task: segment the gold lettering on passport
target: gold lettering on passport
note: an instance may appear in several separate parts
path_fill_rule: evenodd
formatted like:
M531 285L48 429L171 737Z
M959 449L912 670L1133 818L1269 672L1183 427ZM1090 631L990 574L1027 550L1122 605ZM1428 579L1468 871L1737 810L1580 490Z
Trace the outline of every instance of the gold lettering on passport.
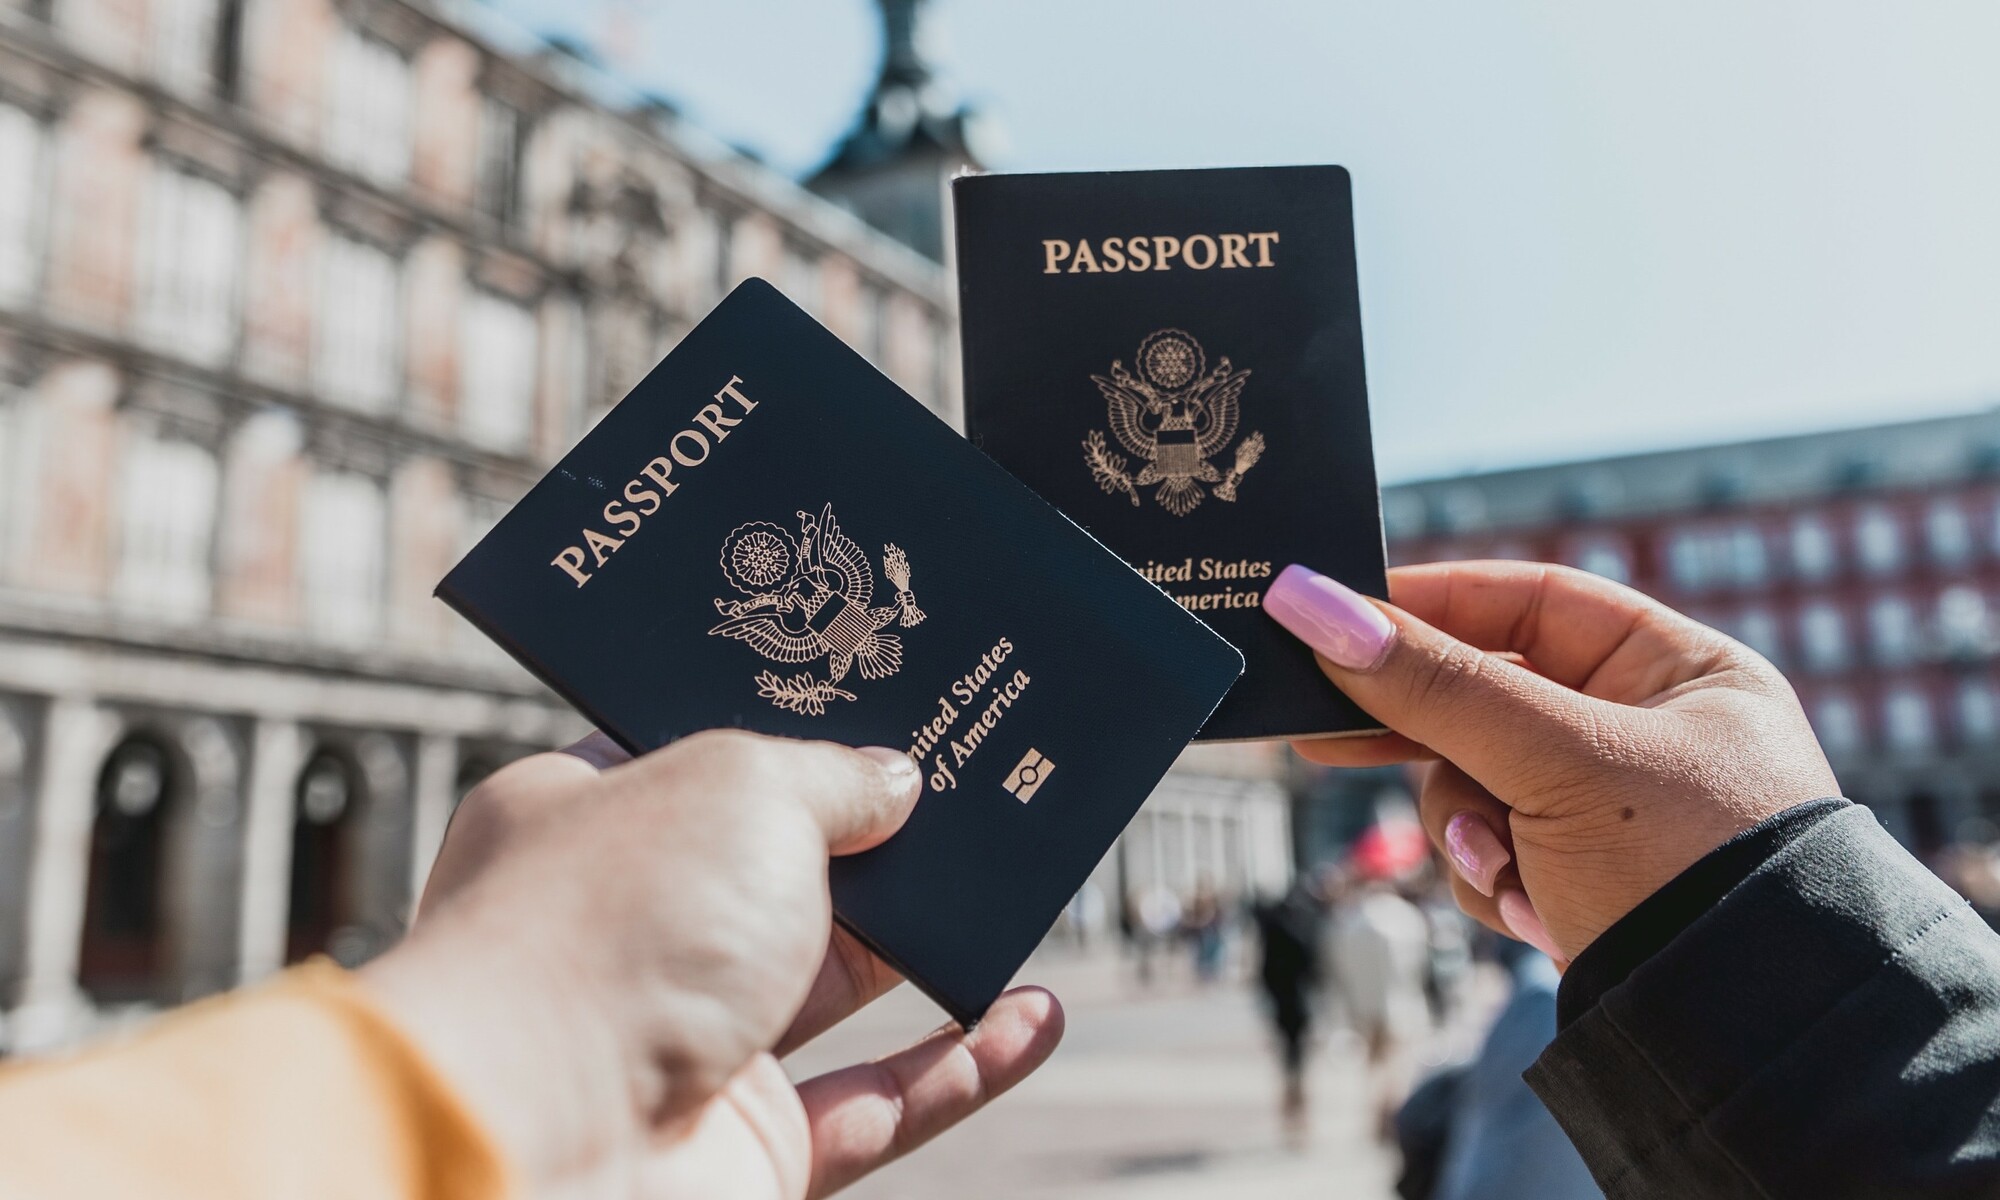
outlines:
M1165 590L1178 603L1191 612L1204 612L1221 609L1261 608L1262 587L1238 587L1229 581L1269 580L1274 574L1273 563L1267 560L1227 559L1189 556L1178 561L1160 562L1150 560L1133 566L1140 575ZM1193 583L1212 584L1224 580L1221 589L1190 591L1174 586Z
M855 699L855 694L839 686L853 669L866 681L894 675L902 665L902 639L884 630L894 621L907 629L926 619L910 590L911 567L905 553L892 543L884 547L882 573L897 590L893 604L873 608L874 572L858 544L841 530L828 503L817 516L798 510L799 532L795 538L785 527L755 520L738 526L723 540L719 563L729 585L748 599L718 599L713 602L724 619L708 633L743 641L771 661L791 665L827 660L827 678L821 679L808 670L785 678L768 669L754 676L759 694L781 709L808 716L823 715L830 701Z
M910 732L911 742L905 753L928 774L929 789L940 793L957 787L956 769L967 764L1007 713L1021 698L1033 680L1024 669L1017 668L1007 675L1001 674L1002 665L1015 651L1011 640L1003 636L982 656L976 665L950 684L948 692L935 698L935 715ZM962 734L956 730L961 715L969 716Z
M1044 274L1116 274L1131 271L1168 271L1180 265L1198 271L1211 269L1268 268L1277 265L1271 248L1281 240L1278 231L1212 234L1113 236L1097 240L1048 238L1041 241Z
M1148 335L1136 350L1135 375L1114 359L1109 376L1091 376L1108 405L1108 424L1123 448L1144 461L1136 477L1126 473L1127 458L1110 450L1102 431L1092 429L1084 439L1085 463L1105 494L1125 494L1134 506L1141 504L1140 489L1157 485L1153 498L1170 513L1183 517L1203 501L1203 483L1214 484L1214 496L1226 502L1235 501L1242 478L1260 459L1266 446L1261 432L1252 432L1238 444L1231 470L1225 475L1207 460L1229 447L1239 425L1239 401L1251 371L1235 371L1226 356L1209 372L1201 344L1183 330L1163 329Z
M714 445L720 444L744 418L730 415L725 400L740 414L749 414L758 404L740 390L743 379L734 375L693 417L691 427L677 431L620 491L622 498L607 502L599 514L609 531L586 527L581 530L580 545L565 546L549 564L563 571L578 588L584 587L650 516L659 512L665 500L682 486L673 476L676 466L690 470L707 461Z

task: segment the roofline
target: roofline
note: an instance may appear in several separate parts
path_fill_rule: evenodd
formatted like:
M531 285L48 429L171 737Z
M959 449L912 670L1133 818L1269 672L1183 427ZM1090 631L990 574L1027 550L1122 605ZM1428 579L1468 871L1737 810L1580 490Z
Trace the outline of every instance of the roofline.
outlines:
M856 259L866 269L924 298L938 311L949 312L955 298L943 265L871 226L852 213L810 191L792 177L751 159L687 121L634 111L647 97L636 85L608 71L577 61L569 73L552 70L549 64L502 46L493 34L502 23L518 29L523 38L543 39L475 0L392 0L488 55L503 60L572 103L617 120L685 164L706 183L749 207L758 207L792 223L809 236ZM631 91L633 106L618 107L565 74L587 74L607 90Z
M1501 480L1585 468L1607 468L1653 462L1684 456L1703 456L1722 451L1761 451L1829 439L1878 434L1893 434L1940 426L2000 418L2000 403L1900 421L1834 427L1732 440L1701 442L1648 450L1624 452L1597 457L1585 457L1437 475L1385 484L1385 491Z

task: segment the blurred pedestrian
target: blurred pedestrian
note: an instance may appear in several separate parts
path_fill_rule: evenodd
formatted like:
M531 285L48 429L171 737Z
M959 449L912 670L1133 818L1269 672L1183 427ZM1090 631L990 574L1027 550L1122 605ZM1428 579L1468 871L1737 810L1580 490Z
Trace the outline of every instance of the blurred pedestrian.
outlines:
M1390 872L1406 860L1369 851L1374 841L1365 833L1352 856L1355 883L1335 912L1329 935L1330 979L1351 1027L1365 1044L1372 1106L1378 1136L1392 1140L1394 1115L1412 1083L1414 1045L1429 1029L1429 1008L1424 986L1429 964L1430 926L1423 913L1401 894Z
M1213 886L1203 879L1197 886L1187 906L1182 922L1182 930L1189 941L1196 980L1205 985L1214 982L1221 974L1225 944L1225 917L1222 904Z
M1407 1161L1398 1192L1406 1200L1594 1200L1601 1195L1581 1157L1523 1077L1555 1035L1558 974L1548 957L1511 939L1500 943L1500 961L1510 974L1511 992L1473 1060L1448 1075L1448 1098L1434 1162Z
M1078 949L1087 949L1095 939L1104 923L1107 905L1104 892L1094 881L1086 881L1065 907L1063 919Z
M1425 917L1428 929L1428 951L1424 987L1434 1026L1447 1027L1455 1014L1473 965L1471 923L1451 899L1448 884L1427 868L1413 889L1413 899Z
M1179 930L1183 910L1179 899L1171 889L1162 884L1155 883L1140 891L1132 901L1133 915L1132 925L1136 933L1135 941L1138 957L1138 978L1142 985L1150 986L1155 982L1156 958Z
M1305 1073L1314 993L1322 976L1319 951L1324 913L1323 898L1303 876L1278 900L1256 906L1252 913L1259 946L1258 978L1263 994L1266 1014L1276 1035L1282 1073L1281 1114L1287 1136L1296 1146L1304 1143L1308 1129Z

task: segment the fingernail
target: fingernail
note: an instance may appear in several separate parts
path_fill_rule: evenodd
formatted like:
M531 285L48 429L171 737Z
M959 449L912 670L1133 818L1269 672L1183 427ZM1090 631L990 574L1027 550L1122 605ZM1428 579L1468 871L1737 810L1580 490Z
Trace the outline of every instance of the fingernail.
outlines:
M917 766L904 751L885 746L868 746L858 748L859 753L877 762L890 777L897 778L907 774L913 776L917 773Z
M1461 811L1451 818L1445 829L1444 838L1447 854L1462 877L1483 895L1492 897L1494 880L1512 857L1485 819L1470 811Z
M1337 581L1295 563L1286 567L1265 593L1264 608L1279 623L1338 666L1358 672L1370 671L1381 664L1396 630L1386 615L1365 597Z
M1545 926L1525 893L1517 890L1508 890L1498 896L1498 908L1503 921L1516 938L1532 946L1554 960L1561 960L1562 955L1553 942Z

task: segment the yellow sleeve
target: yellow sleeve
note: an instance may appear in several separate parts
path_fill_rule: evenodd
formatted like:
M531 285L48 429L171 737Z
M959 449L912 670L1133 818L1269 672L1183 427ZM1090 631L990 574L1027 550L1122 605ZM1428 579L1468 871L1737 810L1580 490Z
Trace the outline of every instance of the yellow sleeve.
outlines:
M507 1167L497 1148L447 1085L349 975L328 962L304 964L256 989L207 1001L169 1015L133 1039L84 1051L74 1058L26 1063L0 1070L0 1195L16 1200L122 1197L199 1200L493 1200L513 1194Z

